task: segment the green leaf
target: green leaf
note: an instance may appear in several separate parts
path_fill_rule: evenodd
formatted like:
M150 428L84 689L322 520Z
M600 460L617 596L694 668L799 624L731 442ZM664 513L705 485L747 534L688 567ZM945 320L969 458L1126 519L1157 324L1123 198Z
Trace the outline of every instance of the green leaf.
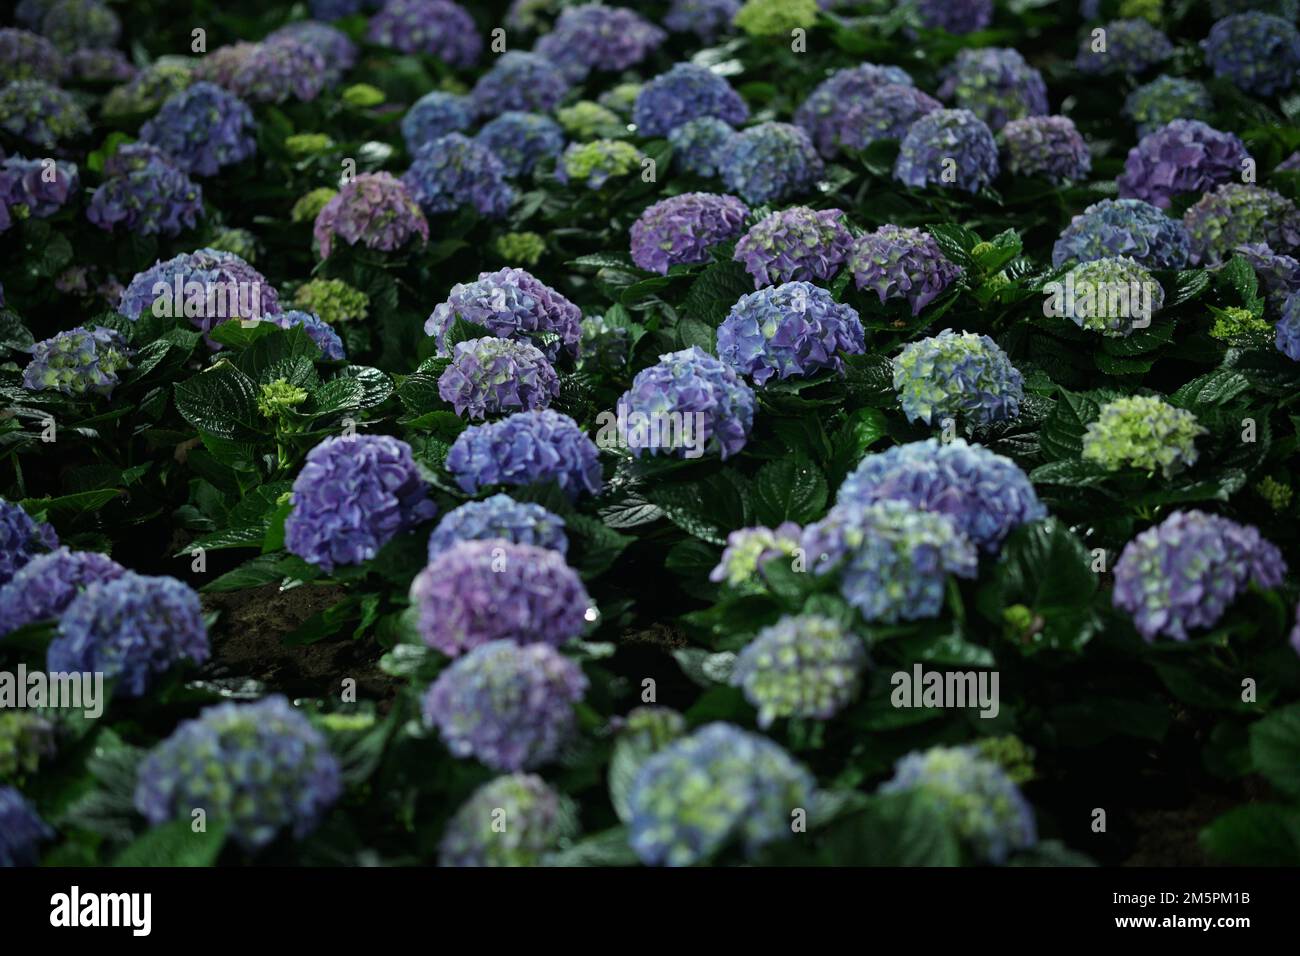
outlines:
M1100 412L1100 405L1089 397L1062 389L1058 400L1051 413L1045 421L1039 437L1040 448L1048 456L1059 459L1076 459L1081 455L1083 440L1088 424L1096 419Z
M819 518L825 508L828 496L828 488L826 478L815 465L802 456L769 461L758 470L754 488L754 510L756 519L762 524L772 527L787 521L803 524Z
M740 297L754 291L753 280L745 270L742 264L728 258L715 261L703 270L690 286L682 304L682 315L704 323L713 328L719 326Z
M952 821L936 802L916 791L869 796L863 809L840 816L819 830L815 814L810 812L808 822L811 833L774 845L769 851L774 862L809 863L826 866L958 866L961 861L960 845ZM810 861L800 844L811 836L817 842L817 850Z
M152 827L122 851L114 861L114 866L125 867L207 867L215 864L225 843L226 828L223 822L209 821L203 831L195 833L189 816Z
M1272 866L1300 866L1300 808L1266 803L1256 803L1235 808L1219 818L1200 834L1201 844L1211 856L1221 861L1241 865Z
M547 866L570 867L607 867L636 866L640 862L629 843L629 836L626 827L620 826L584 838L571 846L546 857L542 863Z
M1099 625L1090 604L1099 587L1097 576L1091 569L1092 556L1083 543L1066 525L1054 517L1015 529L1004 544L1002 562L999 569L1004 607L1019 604L1028 608L1036 618L1029 632L1019 637L1031 647L1046 647L1077 651L1096 634Z
M1229 369L1217 369L1185 383L1170 396L1170 403L1193 411L1198 406L1223 406L1250 388L1250 382L1242 373Z
M175 386L176 405L179 412L199 432L234 441L256 441L264 436L264 421L257 408L258 389L253 379L224 359L196 376Z
M58 497L31 499L23 499L18 503L30 514L58 515L67 518L72 518L99 510L102 506L118 497L123 492L113 488L80 492Z
M1250 727L1250 753L1256 770L1265 776L1275 788L1293 797L1300 797L1300 704L1292 704L1261 719Z

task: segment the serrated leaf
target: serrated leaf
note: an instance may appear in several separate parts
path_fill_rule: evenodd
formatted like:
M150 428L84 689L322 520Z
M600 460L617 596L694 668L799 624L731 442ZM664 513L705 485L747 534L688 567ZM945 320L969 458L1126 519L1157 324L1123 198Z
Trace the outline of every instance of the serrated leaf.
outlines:
M176 406L181 415L200 432L235 441L255 441L262 437L264 421L257 408L258 388L251 378L225 359L196 376L175 386Z
M788 520L803 525L820 517L826 505L828 494L827 480L817 467L804 457L781 459L764 464L756 475L754 489L754 505L756 520L772 528Z

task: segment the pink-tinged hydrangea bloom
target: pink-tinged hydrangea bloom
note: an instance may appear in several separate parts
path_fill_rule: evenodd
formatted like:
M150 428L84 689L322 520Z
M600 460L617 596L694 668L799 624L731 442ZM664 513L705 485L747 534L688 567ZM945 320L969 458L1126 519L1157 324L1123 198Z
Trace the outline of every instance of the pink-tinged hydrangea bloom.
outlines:
M961 275L962 269L946 258L932 236L921 230L887 224L857 239L848 256L848 267L853 271L856 288L876 292L882 304L890 299L903 298L908 302L914 316L944 291Z
M581 311L565 297L524 270L510 267L493 272L482 272L475 282L459 283L452 288L447 300L436 306L423 327L427 335L436 336L439 354L449 354L444 336L457 319L485 327L496 337L528 341L540 348L550 361L555 362L562 350L575 358L578 354L581 335Z
M439 397L453 405L456 413L472 420L480 420L492 415L547 408L559 393L559 379L545 355L533 345L507 338L485 337L457 343L453 351L451 364L443 371L438 383Z
M755 288L799 280L826 282L832 279L846 260L853 241L844 224L844 213L837 209L816 211L804 206L795 206L771 214L756 223L735 245L734 259L742 263L754 280Z
M194 229L203 212L203 196L201 188L158 147L142 142L123 145L105 162L102 181L93 194L87 209L87 220L107 232L121 226L131 234L175 236L187 229Z
M985 123L966 109L944 109L930 112L920 118L910 127L901 144L893 172L893 179L915 188L934 186L959 189L973 193L990 184L1000 172L996 145L991 131Z
M420 53L437 57L452 67L470 67L477 61L482 49L482 39L472 17L465 8L449 0L388 0L378 14L370 19L367 36L370 42L406 53Z
M1241 175L1244 161L1250 158L1242 141L1235 134L1218 131L1199 120L1175 120L1145 136L1128 152L1124 171L1117 179L1120 197L1142 199L1164 209L1169 208L1173 199L1180 194L1201 194L1221 183L1232 181Z
M680 194L657 202L646 208L630 229L631 254L634 263L641 268L664 274L674 265L708 261L711 247L740 235L749 209L735 196L693 192Z
M328 258L336 236L350 245L363 244L366 248L389 252L396 251L417 236L422 244L428 240L429 228L423 212L402 181L385 172L361 174L343 186L339 193L326 204L315 220L313 235L319 246L322 258Z
M794 123L805 131L821 155L828 159L833 158L847 138L846 132L855 108L886 86L913 86L911 76L899 67L864 63L854 67L839 70L818 85L794 113Z
M254 136L255 123L251 110L241 99L214 83L198 82L168 98L155 117L141 127L141 141L160 147L183 171L200 176L213 176L223 167L245 161L257 151Z
M572 418L550 409L517 413L497 422L471 426L458 436L446 458L446 467L467 495L495 485L519 486L554 481L572 499L583 493L599 494L603 485L598 448Z
M775 376L779 380L813 375L824 370L843 371L841 353L860 354L865 351L865 333L858 314L849 305L836 302L826 290L806 282L791 282L765 288L741 297L720 326L717 335L717 353L723 361L761 386Z
M1004 168L1013 175L1041 176L1058 185L1084 180L1091 169L1091 156L1088 146L1071 119L1063 116L1035 116L1009 121L999 133L997 140L1002 151Z
M664 136L687 121L707 116L715 117L735 127L748 120L749 110L744 101L722 76L706 68L688 63L679 63L667 72L655 77L642 87L635 101L634 120L640 134L647 137Z

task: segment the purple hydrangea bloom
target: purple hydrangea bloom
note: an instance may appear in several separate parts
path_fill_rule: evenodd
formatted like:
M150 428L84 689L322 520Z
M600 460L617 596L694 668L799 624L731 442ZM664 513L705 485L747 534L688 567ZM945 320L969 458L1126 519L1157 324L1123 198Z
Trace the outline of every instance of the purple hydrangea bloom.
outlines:
M324 56L314 46L297 39L282 37L276 41L254 44L240 60L228 82L221 84L241 99L255 103L282 103L291 98L301 101L314 101L327 84L329 76Z
M1053 247L1052 264L1059 269L1062 265L1126 256L1148 269L1163 270L1181 269L1189 263L1190 239L1181 221L1170 218L1159 208L1143 200L1129 198L1116 200L1105 199L1086 207L1081 214L1074 216Z
M15 154L0 162L0 203L10 208L21 207L33 218L46 218L55 214L79 191L80 183L78 169L75 164L44 159L29 160ZM52 163L52 182L46 166Z
M742 263L754 280L755 288L797 280L829 282L846 261L853 240L844 225L844 213L837 209L815 211L807 207L795 206L770 214L752 226L736 244L733 258Z
M1267 243L1243 243L1234 250L1235 254L1244 256L1255 272L1266 295L1279 306L1290 293L1300 289L1300 262L1291 256L1275 253Z
M429 234L428 223L419 205L402 181L385 172L361 174L346 184L321 210L314 223L313 233L323 259L329 257L336 236L351 245L362 244L367 248L388 252L396 251L418 235L421 243L427 242Z
M554 481L572 499L584 492L599 495L603 484L598 448L572 418L550 409L540 411L521 412L497 422L470 426L457 437L446 460L446 467L466 493L473 494L484 488L499 484L517 486Z
M0 128L21 140L52 150L61 141L78 137L90 131L90 124L86 114L70 94L41 80L17 80L0 87Z
M702 117L687 122L669 132L668 140L673 150L673 163L679 169L702 177L711 178L719 174L726 154L736 134L734 129L716 117Z
M568 546L564 520L540 505L532 502L518 502L504 494L495 494L481 501L466 502L445 515L431 534L427 545L430 562L460 541L477 541L497 539L554 551L562 556L567 554Z
M703 43L710 43L720 35L730 32L734 16L741 6L741 0L673 0L670 8L663 21L663 25L670 31L678 33L693 33Z
M143 576L129 571L115 578L89 583L62 612L57 633L47 651L47 667L50 672L87 673L102 672L107 680L115 681L114 692L133 698L142 696L157 677L185 659L199 665L210 657L209 641L198 594L176 578Z
M1293 85L1300 66L1300 36L1293 22L1270 14L1250 11L1223 18L1214 24L1208 36L1202 43L1206 58L1216 77L1228 79L1242 89L1259 96L1268 97L1288 89Z
M893 447L882 453L868 455L840 487L836 503L869 504L885 500L901 500L919 508L947 515L961 532L987 553L996 553L1008 533L1015 528L1048 516L1026 475L1014 462L979 445L968 445L962 438L942 443L934 438Z
M515 198L515 190L505 181L506 171L504 165L489 149L459 133L453 133L418 147L411 166L401 179L423 211L429 214L449 213L469 205L488 218L503 218Z
M534 113L507 111L486 123L475 136L475 141L487 149L500 160L507 176L519 176L529 174L539 161L557 157L565 146L565 135L559 124L549 117Z
M1126 546L1114 568L1113 604L1133 615L1136 628L1148 642L1162 633L1179 640L1189 640L1189 630L1213 627L1233 601L1252 583L1264 589L1280 586L1287 568L1279 549L1261 537L1257 529L1219 516L1193 510L1174 512L1160 524L1143 531Z
M1275 172L1300 172L1300 150L1297 150L1279 163L1275 168Z
M44 80L60 78L65 71L65 61L58 49L47 39L27 30L6 28L0 30L0 83L28 79Z
M535 53L513 50L501 55L477 81L470 95L480 115L490 116L509 111L549 113L565 97L571 83L551 60Z
M850 102L843 107L843 112L838 122L837 137L838 146L845 149L862 150L878 140L901 140L913 123L922 117L943 107L939 101L911 85L887 84L876 89L863 100Z
M997 177L999 170L997 148L991 131L985 123L966 109L943 109L933 111L921 117L909 129L902 142L893 172L893 178L911 187L922 188L931 185L956 188L973 193L988 185ZM949 170L957 177L950 181Z
M1123 113L1135 122L1139 136L1144 136L1176 119L1205 120L1213 110L1213 101L1206 87L1200 82L1179 77L1163 75L1137 88L1126 98Z
M23 387L32 391L54 390L70 396L92 395L108 398L119 383L118 373L131 368L130 357L132 352L123 336L117 331L97 326L76 328L59 333L34 345L31 359L23 373Z
M106 231L111 231L120 225L133 234L175 236L185 230L194 228L203 212L203 196L201 188L160 149L147 143L139 142L122 146L104 163L104 180L93 194L87 209L87 217L91 223Z
M1280 310L1281 314L1275 326L1275 347L1293 361L1300 362L1300 292L1293 292L1284 299Z
M860 354L865 351L865 333L858 315L850 306L835 301L828 291L806 282L792 282L773 287L767 287L741 297L717 330L717 351L721 359L742 374L751 376L760 387L775 375L778 380L812 375L827 369L842 373L843 363L839 353Z
M278 293L263 275L234 253L210 249L202 249L190 254L182 254L164 262L160 262L135 276L122 293L118 313L135 322L143 312L154 310L163 315L186 315L193 325L205 333L230 318L261 319L280 312Z
M333 85L355 65L358 55L357 47L344 31L317 20L294 21L270 33L263 42L272 43L287 39L303 43L315 49L323 58L325 67L324 74L328 85Z
M76 50L67 57L66 76L74 82L93 83L123 83L132 80L138 73L136 68L121 51L114 49L94 49L85 48Z
M33 557L20 568L7 583L0 585L0 637L32 623L57 618L88 585L98 582L113 580L126 573L126 569L106 555L93 552L71 551L63 546L56 550Z
M738 126L748 120L749 110L744 101L723 77L709 69L689 63L678 63L667 72L655 77L644 85L636 98L633 117L640 134L647 137L662 136L692 119L709 116L717 118L733 126Z
M323 360L331 361L342 361L347 358L342 340L332 327L313 313L299 310L290 311L262 316L263 320L284 329L302 327L313 343L321 350Z
M735 196L693 192L680 194L657 202L646 208L630 229L631 254L633 261L638 267L665 275L673 265L707 262L711 247L740 235L749 209Z
M409 153L413 154L423 145L453 133L464 131L474 124L476 108L468 97L436 90L424 95L411 106L401 121L401 132Z
M875 291L883 305L888 299L903 298L909 303L913 315L918 315L922 309L947 289L961 275L962 269L947 259L932 236L922 230L886 224L874 232L858 237L850 251L847 262L858 289Z
M326 438L309 452L304 465L293 485L292 509L285 522L285 548L329 573L338 565L354 565L372 559L391 538L433 517L437 508L427 497L428 488L415 463L408 444L388 436L366 435Z
M780 716L827 721L850 703L857 694L867 662L865 647L861 638L844 630L839 623L829 618L810 614L784 618L761 631L738 655L729 682L743 689L747 700L758 709L757 725L765 730Z
M559 393L559 379L545 354L528 342L490 336L456 343L450 365L443 371L438 382L439 396L454 406L456 414L479 421L491 415L547 408Z
M966 34L985 29L991 24L993 12L993 0L916 0L915 6L922 25L926 28L945 31L954 34Z
M1091 170L1091 156L1088 146L1070 118L1062 116L1036 116L1009 121L997 135L1007 171L1014 175L1041 175L1057 185L1085 179Z
M481 272L476 282L459 283L452 288L447 300L436 307L424 325L425 334L436 336L439 355L449 355L444 335L457 319L482 326L498 337L530 341L541 349L550 361L555 362L562 350L576 359L581 337L581 310L564 296L522 269L506 268L493 272Z
M635 457L647 450L653 455L665 451L680 457L698 457L706 452L717 453L723 460L737 453L744 447L752 428L756 399L753 391L734 370L699 348L693 347L661 356L658 363L639 372L618 403L618 419L627 421L627 439L630 450ZM690 438L686 439L684 429L677 433L675 447L664 448L651 425L641 426L662 415L676 415L695 423Z
M893 363L893 383L908 422L922 421L931 426L946 418L960 418L965 422L979 425L1013 420L1018 416L1023 396L1023 376L1012 364L1005 352L988 336L969 332L957 333L947 329L937 335L907 344Z
M195 81L208 82L232 92L238 77L255 48L256 44L250 42L240 41L221 46L203 56L193 68L193 77Z
M1289 643L1295 652L1300 656L1300 603L1297 603L1295 615L1295 626L1291 631Z
M139 767L134 799L135 807L155 826L174 819L189 819L193 808L203 808L212 821L225 823L229 833L243 848L254 851L272 842L284 830L298 840L313 832L343 791L342 771L324 736L282 696L275 695L254 703L226 703L204 709L197 719L184 721L171 736L154 748Z
M214 176L222 167L244 161L257 151L253 134L255 123L251 110L239 97L213 83L198 82L167 98L156 116L141 127L141 140L159 147L185 172L201 176Z
M1230 258L1236 249L1243 244L1263 242L1279 252L1288 253L1300 247L1300 211L1292 201L1273 191L1251 184L1228 182L1205 194L1183 214L1183 223L1189 235L1192 263L1216 266Z
M37 866L39 859L39 843L54 837L54 833L39 816L34 808L16 788L0 786L0 868Z
M1185 193L1204 193L1216 185L1236 179L1249 156L1241 140L1233 134L1219 131L1198 120L1174 120L1144 137L1128 152L1124 172L1117 179L1120 197L1143 199L1166 210L1175 196Z
M1091 32L1081 38L1075 65L1080 72L1093 75L1106 75L1119 73L1140 74L1173 56L1174 46L1166 35L1144 19L1126 19L1109 22L1099 29L1104 30L1105 48L1093 48L1100 45Z
M52 526L43 522L38 523L17 504L9 502L0 496L0 586L9 582L19 570L39 553L52 550L59 546L58 536Z
M806 133L796 125L766 121L736 134L722 157L720 173L727 188L751 203L777 202L811 191L824 172L824 164Z
M448 822L439 843L438 864L443 867L536 866L563 841L578 834L577 808L571 799L556 792L537 775L513 774L496 778L477 789ZM496 825L503 815L509 822L504 830Z
M383 6L384 0L309 0L309 7L312 17L318 20L335 20L354 15L366 9L378 9Z
M424 718L427 725L436 727L446 747L458 758L472 757L492 769L511 772L540 766L553 760L572 737L576 726L574 707L584 696L589 684L580 667L547 644L518 645L505 639L478 646L441 673L422 702Z
M828 159L833 158L846 138L850 118L857 108L884 86L914 86L911 77L899 67L863 63L856 67L841 69L818 85L794 113L793 122L806 132L821 155Z
M1017 50L1006 48L961 49L954 61L944 72L945 79L938 91L939 97L973 113L982 120L995 132L1009 121L1048 114L1048 103L1045 83L1039 71L1029 66Z
M535 52L551 60L571 82L581 82L592 70L620 71L637 64L662 43L667 37L666 33L629 9L592 3L564 9L551 32L535 43Z
M367 36L370 42L406 53L421 53L437 57L452 67L469 67L478 61L482 48L482 39L472 17L465 8L449 0L388 0L378 14L370 19Z

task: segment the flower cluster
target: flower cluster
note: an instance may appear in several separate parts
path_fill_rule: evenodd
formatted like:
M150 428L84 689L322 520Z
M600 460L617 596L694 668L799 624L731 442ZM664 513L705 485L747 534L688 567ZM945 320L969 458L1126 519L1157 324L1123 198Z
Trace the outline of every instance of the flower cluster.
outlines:
M48 149L53 149L59 142L77 137L89 132L90 126L86 113L70 94L41 80L17 80L0 87L0 128L21 140Z
M80 48L106 48L116 46L121 33L121 22L117 15L100 0L54 0L46 6L40 21L39 32L64 51L70 51Z
M857 694L866 664L866 652L861 638L845 631L839 623L829 618L810 614L780 619L778 623L763 630L738 655L729 683L743 689L746 699L758 709L758 726L765 729L778 718L789 717L827 720L849 704Z
M84 48L73 51L66 59L66 75L72 81L92 84L128 82L138 74L135 66L129 62L121 51L114 49L91 49Z
M852 240L843 222L844 213L837 209L815 211L807 207L795 206L773 213L756 223L736 244L734 258L745 265L746 271L754 278L755 288L797 280L830 281L847 259Z
M97 326L72 328L34 345L30 362L23 371L23 387L32 390L55 390L71 396L94 395L108 398L119 382L118 373L131 368L130 357L132 353L122 335L114 330Z
M1126 257L1151 270L1171 270L1186 267L1190 257L1190 241L1186 230L1180 221L1169 217L1159 208L1139 199L1104 199L1085 208L1081 214L1074 216L1053 247L1052 262L1054 267L1109 258Z
M38 864L40 843L53 837L54 833L39 816L33 806L13 787L0 787L0 867L34 866Z
M673 163L680 170L706 178L712 178L719 174L726 151L736 134L734 129L716 117L701 117L678 126L668 134L668 140L673 150Z
M733 24L751 37L789 36L795 28L807 29L813 25L818 13L818 0L745 0L744 5L734 14Z
M323 360L331 361L343 361L347 357L342 340L332 327L314 313L300 310L289 311L263 316L262 319L282 329L301 327L314 344L321 350Z
M838 145L843 149L862 150L878 140L902 140L910 126L922 117L942 108L940 101L911 85L888 84L877 88L863 99L851 101L844 105L838 124Z
M961 275L962 269L947 259L932 236L921 230L885 224L875 231L858 238L850 251L847 262L857 288L876 292L882 304L891 299L902 298L908 302L914 316L944 291Z
M942 109L930 112L918 119L908 130L901 144L893 172L893 178L913 188L923 188L929 185L950 186L973 193L990 184L1000 172L996 144L989 126L967 109Z
M369 20L367 38L370 42L406 53L419 53L431 55L454 67L472 66L478 59L482 48L482 39L472 18L466 9L450 0L387 0L381 10Z
M203 211L202 189L158 147L141 142L123 145L105 163L103 180L92 196L87 211L88 221L108 232L121 225L131 234L176 236L186 229L194 228Z
M299 309L316 315L331 326L342 322L357 321L367 318L370 300L366 294L340 280L319 278L310 280L299 287L294 296L293 304Z
M527 231L502 233L495 238L492 245L493 252L508 263L532 267L537 265L546 253L547 247L545 239L536 232Z
M1281 314L1275 327L1275 347L1293 361L1300 362L1300 292L1293 292L1285 298L1281 310Z
M620 140L599 139L585 143L571 143L564 151L557 166L557 178L564 183L580 183L591 189L599 189L611 178L628 175L638 169L643 159L641 152L633 144Z
M277 291L261 273L235 254L206 248L158 263L135 276L122 293L118 308L118 313L135 322L147 310L175 316L186 314L192 324L206 333L230 317L251 320L265 318L280 311Z
M471 98L479 115L491 116L510 111L549 113L563 99L571 84L558 67L548 59L535 53L512 50L500 55L489 70L480 76L471 92Z
M517 773L499 777L479 787L459 809L447 824L439 844L438 859L440 867L536 866L562 842L578 834L577 808L568 797L558 794L536 775Z
M1231 181L1241 174L1244 161L1249 159L1244 145L1236 135L1219 131L1198 120L1177 119L1142 137L1127 155L1124 172L1117 179L1120 197L1142 199L1166 210L1176 196L1187 193L1200 194L1220 183Z
M104 116L117 118L150 114L157 110L167 99L186 88L194 79L192 67L188 63L166 62L155 62L134 76L131 80L110 90L104 100L102 110Z
M718 565L710 572L709 580L717 583L726 582L730 587L738 588L760 583L757 579L762 577L764 565L770 560L780 557L794 558L801 550L803 530L792 522L785 522L774 529L762 526L737 529L729 533L726 545Z
M497 422L471 426L458 436L446 458L446 467L466 493L473 494L480 489L500 484L518 486L555 481L571 499L583 493L598 494L603 485L598 448L573 419L551 409L532 412L521 412Z
M838 353L861 354L865 349L865 333L857 312L846 304L836 302L826 290L806 282L792 282L773 287L767 287L741 297L727 315L717 333L717 351L723 361L761 386L774 376L781 380L792 377L809 376L823 370L843 371L843 362Z
M291 22L267 35L265 43L273 43L283 40L295 41L309 46L320 54L324 62L324 75L327 85L333 85L355 65L358 55L357 47L343 31L317 20L304 20Z
M282 103L291 98L301 101L312 101L318 97L327 84L329 78L325 58L315 47L303 41L286 37L277 40L255 44L241 60L238 68L225 86L232 92L246 101L257 103Z
M540 114L515 111L507 111L487 122L475 136L475 142L491 151L501 163L507 176L520 176L529 174L540 160L555 158L565 146L564 132L554 120Z
M435 90L424 95L411 106L402 119L400 129L408 151L413 154L423 145L452 133L463 132L474 124L476 110L468 97Z
M0 208L8 207L10 213L21 217L46 218L53 215L70 201L78 192L80 183L78 169L75 164L50 160L30 160L16 155L0 161Z
M12 579L19 570L41 552L53 550L59 546L58 536L52 526L32 519L23 508L0 497L0 585L4 585Z
M58 49L47 39L27 30L6 28L0 30L0 84L17 80L40 79L61 76L65 71L65 61Z
M749 209L735 196L689 192L663 199L646 208L630 229L631 255L634 263L640 268L666 274L671 266L707 261L711 247L739 236Z
M1135 329L1150 324L1151 315L1163 306L1164 290L1145 268L1126 255L1093 260L1076 265L1067 273L1061 285L1065 292L1060 303L1064 315L1081 328L1111 337L1127 337Z
M1021 54L1013 48L962 49L946 72L937 94L940 98L972 113L987 124L992 131L1000 130L1008 121L1044 115L1049 111L1045 83L1039 71L1028 65Z
M402 181L385 172L361 174L343 186L339 193L322 208L314 224L313 233L323 259L329 257L336 236L350 245L362 244L367 248L388 252L396 251L417 235L422 243L427 241L429 233L428 223L419 205Z
M1126 19L1109 22L1102 27L1104 42L1089 33L1082 38L1075 64L1079 71L1086 74L1105 75L1120 73L1140 74L1173 56L1174 46L1166 35L1146 20L1138 19Z
M481 273L476 281L453 285L447 300L436 306L424 325L425 334L436 337L439 354L450 354L445 339L446 333L457 319L487 328L494 336L532 342L554 363L562 351L576 357L579 350L581 311L565 297L523 269L505 268L494 272Z
M1214 24L1208 36L1202 43L1208 63L1216 77L1228 79L1243 90L1265 97L1287 90L1294 84L1296 74L1300 67L1300 39L1294 21L1252 10L1223 18Z
M518 502L504 494L495 494L481 501L470 501L448 512L439 522L428 540L428 554L431 562L459 541L478 541L495 539L552 550L563 556L567 553L568 543L563 519L536 503Z
M536 53L552 61L571 82L581 82L593 70L620 71L637 64L657 48L668 37L664 31L629 9L591 3L564 9L551 32L539 40L534 47Z
M198 82L169 97L156 115L141 127L141 140L159 147L185 172L201 176L214 176L222 167L241 162L254 154L257 146L253 134L255 122L248 106L234 94L212 83Z
M503 218L515 198L515 190L505 181L506 169L493 152L477 142L459 133L452 133L426 144L416 150L410 167L401 179L410 194L424 212L431 215L453 212L466 206L472 207L481 215L488 218Z
M1164 75L1135 89L1125 100L1124 112L1136 125L1139 136L1144 136L1176 119L1205 120L1213 110L1213 102L1206 87L1198 81Z
M1300 289L1300 261L1289 255L1275 253L1267 243L1245 243L1236 247L1235 253L1245 258L1254 270L1266 294L1275 305L1280 305L1290 293Z
M924 421L928 426L946 418L960 418L968 424L982 425L1012 420L1018 416L1023 394L1023 376L1011 363L1005 352L987 335L945 330L938 335L908 344L893 362L893 383L905 415L910 422Z
M457 343L452 354L452 361L439 378L438 387L440 397L453 405L456 413L473 420L509 412L547 408L559 393L559 379L545 355L533 345L507 338L487 337Z
M830 160L835 156L846 137L849 116L855 105L864 103L884 87L911 87L913 82L910 76L899 67L863 63L856 67L841 69L818 85L794 113L794 122L806 132L822 156Z
M693 33L701 42L710 43L720 35L728 32L734 18L741 6L741 0L672 0L671 6L664 18L664 26L674 33Z
M736 127L748 120L749 112L746 103L722 76L708 69L688 63L679 63L670 70L652 79L642 87L635 101L633 118L640 134L647 137L663 136L690 120L705 117L713 117Z
M57 749L55 724L36 710L6 710L0 713L0 783L11 781L21 782L27 776L35 774L43 760L54 755Z
M1300 211L1292 201L1273 191L1255 185L1231 182L1205 193L1200 200L1184 212L1183 223L1189 235L1192 262L1209 266L1221 265L1242 245L1263 242L1276 252L1287 253L1300 249Z
M1091 169L1091 155L1087 145L1071 120L1063 116L1036 116L1009 121L997 135L1007 171L1016 175L1034 175L1043 176L1057 185L1085 179Z
M824 172L824 163L805 132L799 126L775 122L764 122L748 128L729 141L721 156L719 170L725 186L749 203L777 202L811 191Z
M923 26L930 29L941 30L954 34L968 34L988 28L992 20L993 10L993 0L916 0L915 8Z
M1196 438L1208 432L1190 411L1175 407L1154 396L1128 396L1111 401L1102 407L1099 418L1088 425L1083 439L1082 456L1084 460L1095 461L1112 471L1128 465L1154 473L1158 471L1166 478L1194 465L1198 457L1195 445Z
M93 552L72 551L63 547L33 557L20 567L8 582L0 586L0 637L34 622L57 618L85 587L93 583L112 580L123 575L127 570L106 555Z

